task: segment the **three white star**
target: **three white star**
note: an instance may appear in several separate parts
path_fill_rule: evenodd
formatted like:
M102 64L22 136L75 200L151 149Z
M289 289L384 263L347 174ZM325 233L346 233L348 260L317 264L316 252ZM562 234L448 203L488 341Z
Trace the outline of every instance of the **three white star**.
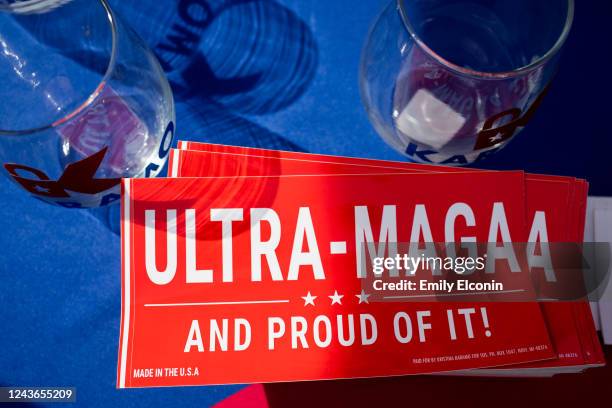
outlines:
M331 300L331 305L337 304L342 305L342 298L345 296L338 293L337 290L334 290L334 294L328 296ZM369 304L368 298L372 295L368 294L362 289L359 294L354 295L358 300L359 305L363 303ZM315 300L317 296L312 295L310 291L308 291L307 295L301 297L304 301L304 306L310 305L315 306Z
M318 296L313 296L309 291L306 296L302 296L302 299L304 299L304 306L310 305L315 306L314 301L317 297Z
M371 294L366 294L364 290L362 289L360 294L355 295L358 299L359 300L359 304L364 303L369 304L368 298L370 295Z
M342 305L341 299L345 296L343 295L339 295L337 291L338 290L334 290L334 295L327 296L332 300L331 305L338 304Z

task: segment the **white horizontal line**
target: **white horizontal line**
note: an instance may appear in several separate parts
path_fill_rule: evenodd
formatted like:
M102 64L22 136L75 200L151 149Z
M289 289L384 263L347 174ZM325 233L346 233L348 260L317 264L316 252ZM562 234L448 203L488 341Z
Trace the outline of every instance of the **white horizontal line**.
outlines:
M289 300L256 300L252 301L232 301L210 302L204 302L182 303L173 303L151 304L145 304L144 307L170 307L193 306L203 306L226 305L232 305L255 304L268 304L289 303Z
M347 254L346 241L333 241L331 242L330 243L330 253L333 254Z
M524 292L527 290L523 289L516 289L514 290L493 291L485 292L474 292L458 293L454 294L454 293L441 294L413 295L391 296L384 296L383 299L394 299L413 298L436 297L462 296L473 295L501 294L507 293L511 293Z

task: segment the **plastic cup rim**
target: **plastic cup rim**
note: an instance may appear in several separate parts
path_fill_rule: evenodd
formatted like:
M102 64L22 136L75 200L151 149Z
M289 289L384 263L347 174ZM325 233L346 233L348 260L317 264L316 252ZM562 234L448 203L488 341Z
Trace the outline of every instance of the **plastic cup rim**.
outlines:
M515 77L528 73L542 66L560 51L568 38L573 23L575 6L574 0L567 0L567 14L563 29L556 42L545 54L528 64L510 71L490 72L474 70L455 64L441 56L432 49L417 35L416 31L407 14L405 0L395 0L397 4L397 9L400 15L405 28L418 46L428 54L432 58L449 69L462 75L482 79L503 79Z
M117 46L117 26L115 17L107 1L108 0L97 0L103 8L111 29L111 54L104 74L97 86L80 105L70 112L64 115L60 118L48 124L34 128L26 129L12 130L0 129L0 136L18 136L39 133L59 126L69 121L77 116L86 109L91 106L101 95L114 70L116 62Z

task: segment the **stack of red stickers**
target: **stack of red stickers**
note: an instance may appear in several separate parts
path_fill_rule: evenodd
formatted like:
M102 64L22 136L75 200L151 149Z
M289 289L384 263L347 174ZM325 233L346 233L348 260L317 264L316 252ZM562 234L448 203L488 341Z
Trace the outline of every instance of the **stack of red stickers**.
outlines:
M372 272L363 262L362 246L373 242L382 253L393 242L581 242L588 183L571 178L476 170L186 142L171 152L168 179L124 179L122 203L122 315L117 384L120 388L318 380L448 372L471 375L550 375L562 372L575 372L604 363L588 303L487 302L401 301L378 301L365 282ZM522 287L506 292L530 292Z

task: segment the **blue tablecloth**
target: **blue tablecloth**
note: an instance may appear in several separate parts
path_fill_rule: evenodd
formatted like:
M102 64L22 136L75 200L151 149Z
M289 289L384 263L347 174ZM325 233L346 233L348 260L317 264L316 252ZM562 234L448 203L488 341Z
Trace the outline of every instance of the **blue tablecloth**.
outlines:
M182 139L389 159L402 159L375 135L360 104L357 76L360 51L369 25L384 1L303 0L267 1L230 0L128 1L113 0L113 5L159 56L171 79L177 104L177 136ZM120 308L120 240L87 212L56 208L29 197L6 179L1 177L0 258L0 385L76 386L80 405L94 407L208 406L239 390L238 386L133 390L115 390L115 384ZM612 38L608 26L612 20L612 8L607 2L577 1L576 21L563 57L559 75L538 113L525 131L503 151L480 165L487 168L510 169L585 177L591 182L591 194L612 195L612 174L608 150L612 151L612 133L609 122L612 87L610 81Z

